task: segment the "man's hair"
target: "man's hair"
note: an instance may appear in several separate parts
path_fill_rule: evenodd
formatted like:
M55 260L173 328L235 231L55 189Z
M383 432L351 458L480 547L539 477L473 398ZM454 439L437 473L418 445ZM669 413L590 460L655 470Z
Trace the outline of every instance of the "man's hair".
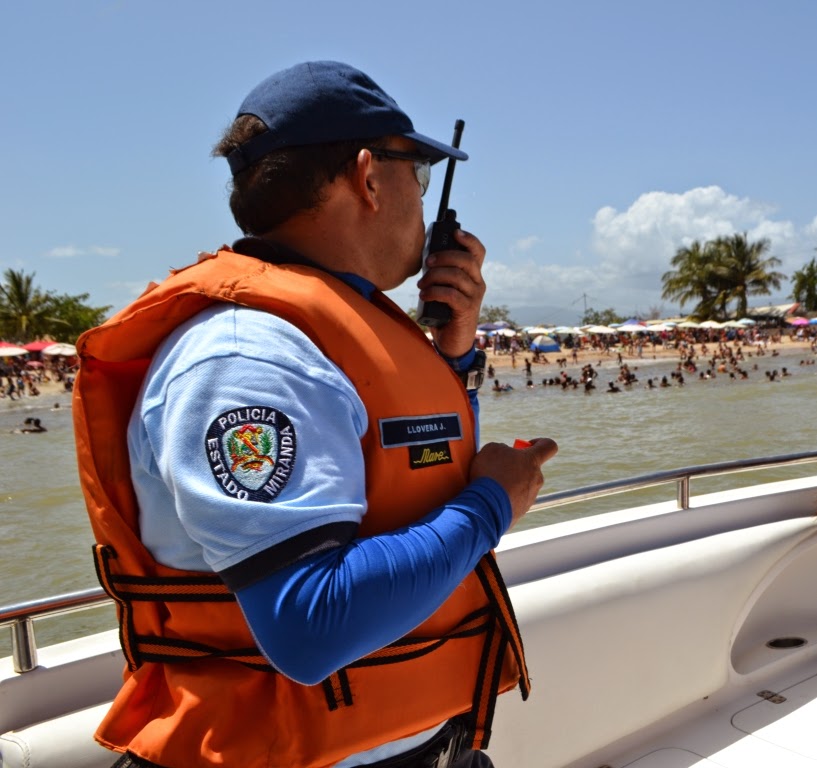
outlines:
M237 225L247 235L261 235L280 225L299 212L313 210L325 201L324 192L325 186L346 170L362 148L383 146L383 139L364 139L284 148L266 155L233 177L230 199L230 207ZM267 130L264 123L253 115L241 115L231 125L211 152L214 157L226 157L241 144Z

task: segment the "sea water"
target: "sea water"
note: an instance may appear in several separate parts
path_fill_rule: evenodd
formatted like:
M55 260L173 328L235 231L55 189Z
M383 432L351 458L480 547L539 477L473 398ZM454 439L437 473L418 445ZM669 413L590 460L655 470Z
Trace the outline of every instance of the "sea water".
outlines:
M514 438L552 437L560 446L559 454L545 465L545 494L680 467L738 459L817 450L817 432L813 417L817 392L817 365L800 365L801 360L816 360L814 353L784 349L781 355L747 358L744 364L750 378L736 381L723 374L702 382L697 374L685 374L685 385L647 389L648 377L656 382L676 368L677 360L626 360L639 381L616 394L604 391L619 372L614 357L602 358L595 391L541 385L542 380L560 374L555 364L534 366L532 379L537 385L528 389L521 355L516 369L500 371L499 379L515 388L507 393L493 393L487 384L481 394L481 441L513 442ZM79 489L73 442L70 395L0 403L0 533L3 545L0 563L0 606L98 586L91 559L92 536ZM37 624L37 641L42 645L61 637L113 626L113 610L107 607ZM623 506L618 496L597 504L580 504L527 515L523 528ZM763 481L816 473L813 464L787 470L766 470L758 476ZM28 415L40 418L47 431L36 435L12 432ZM637 503L674 499L674 486L641 492ZM728 487L735 479L721 478L703 486L702 491ZM0 657L11 652L7 631L0 631ZM791 376L771 382L765 372L787 368ZM579 366L568 366L567 373L578 377Z

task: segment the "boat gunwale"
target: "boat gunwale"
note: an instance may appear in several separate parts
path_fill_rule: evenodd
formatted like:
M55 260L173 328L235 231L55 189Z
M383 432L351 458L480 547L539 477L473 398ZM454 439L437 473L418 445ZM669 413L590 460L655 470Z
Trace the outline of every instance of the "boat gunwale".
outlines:
M601 499L610 496L644 489L674 482L678 484L676 498L679 510L689 509L689 485L693 479L751 471L781 466L793 466L817 461L817 450L772 456L733 460L700 465L695 465L641 475L542 495L538 497L530 510L541 510L578 502Z
M817 450L764 457L733 460L660 471L637 476L543 495L537 498L530 510L538 511L568 504L597 499L675 482L676 490L677 511L690 510L690 484L693 479L751 471L774 467L798 465L817 461ZM12 655L15 671L22 674L37 667L37 648L32 621L102 606L112 602L101 586L0 607L0 627L10 627L12 636Z

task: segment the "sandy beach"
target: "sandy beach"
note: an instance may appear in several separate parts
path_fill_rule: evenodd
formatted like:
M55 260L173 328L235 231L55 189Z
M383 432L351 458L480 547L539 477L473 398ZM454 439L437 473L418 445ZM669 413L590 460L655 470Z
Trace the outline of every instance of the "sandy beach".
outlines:
M66 391L63 382L49 381L45 382L37 382L36 385L40 392L38 396L25 395L20 399L16 394L13 400L7 396L0 398L0 409L24 408L29 407L40 408L53 407L56 403L63 407L70 404L70 393ZM3 376L2 381L4 388L7 380Z
M640 357L629 352L627 347L612 346L607 354L603 350L583 349L578 352L576 362L572 356L572 350L565 348L560 352L540 354L540 361L532 364L531 379L538 384L542 378L557 377L562 369L572 374L588 363L607 372L618 367L618 354L621 354L622 363L633 367L651 360L680 360L680 353L678 349L646 345ZM36 383L41 395L35 397L25 396L21 399L0 398L0 408L22 407L50 407L59 402L62 406L70 405L70 394L66 392L63 382L52 381ZM811 349L811 342L784 337L780 342L770 343L764 349L765 357L776 354L787 361L781 365L795 366L802 360L812 360L817 356ZM494 367L494 378L502 380L510 376L522 377L525 370L525 359L533 361L533 354L524 350L516 354L515 365L511 353L495 353L489 346L486 350L488 364ZM701 355L701 344L695 344L695 358L699 368L704 367L716 349L716 344L709 343L707 356ZM746 366L757 353L752 345L743 345L742 349ZM558 363L558 359L567 359L565 368ZM730 346L735 350L734 344L730 342Z
M535 382L537 376L555 376L562 369L557 360L567 358L567 369L574 370L588 364L595 366L601 361L603 368L608 369L618 366L618 354L621 354L622 364L635 365L651 360L681 360L681 353L679 349L645 345L641 356L629 353L627 347L611 346L608 354L602 350L587 348L580 350L574 362L572 355L572 350L564 347L561 352L544 353L540 354L540 362L532 364L532 376ZM780 342L770 343L762 349L767 357L775 353L787 359L813 359L816 355L811 350L811 341L793 340L784 336ZM528 351L517 352L515 365L510 353L495 354L489 346L486 350L488 364L493 366L498 377L511 372L521 374L525 368L525 359L533 361L533 354ZM695 359L699 367L712 357L717 348L717 343L707 343L708 355L701 355L701 344L694 344ZM755 346L745 344L741 348L746 362L756 355ZM731 349L736 349L733 342L728 342Z

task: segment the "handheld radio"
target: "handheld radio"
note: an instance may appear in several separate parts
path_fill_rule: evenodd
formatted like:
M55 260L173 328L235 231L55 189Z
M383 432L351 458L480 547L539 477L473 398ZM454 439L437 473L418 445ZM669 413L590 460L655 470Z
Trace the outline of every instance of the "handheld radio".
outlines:
M426 239L423 256L423 273L427 271L426 261L430 254L445 250L466 250L454 238L454 232L461 227L456 218L456 211L448 208L448 204L456 160L451 156L448 161L437 219L430 227ZM417 311L417 322L430 327L439 327L448 323L451 317L451 309L447 304L437 301L425 302L419 300ZM451 146L458 149L465 123L459 118L455 123L454 134Z

